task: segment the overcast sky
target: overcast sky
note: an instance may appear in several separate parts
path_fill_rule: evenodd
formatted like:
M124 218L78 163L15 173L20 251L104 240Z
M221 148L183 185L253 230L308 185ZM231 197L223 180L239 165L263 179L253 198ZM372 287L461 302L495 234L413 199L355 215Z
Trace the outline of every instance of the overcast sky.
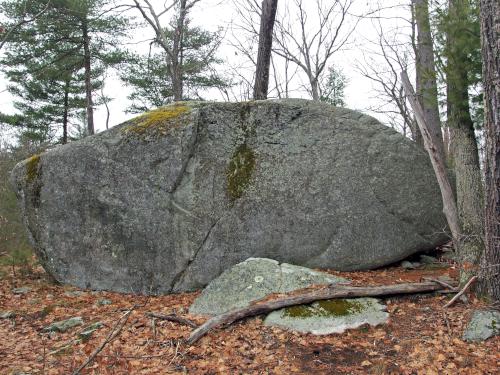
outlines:
M363 53L374 47L370 42L376 37L373 19L366 19L359 22L348 46L335 54L330 62L341 68L349 81L345 92L347 107L364 111L373 106L380 104L377 93L373 88L371 81L361 76L354 66L363 58ZM225 69L230 65L237 65L239 57L230 44L234 34L238 34L237 28L233 27L231 32L230 24L237 25L241 22L236 13L235 4L232 0L202 0L194 9L190 16L193 24L215 32L220 26L229 30L226 34L226 38L218 52L224 63L220 69ZM105 93L114 100L110 103L111 113L110 125L116 125L131 117L125 110L130 104L126 96L131 92L120 80L112 76L106 82ZM384 0L382 3L385 9L383 13L384 18L383 23L385 31L390 34L407 26L406 22L401 19L408 16L404 8L400 7L392 8L393 4L399 4L401 0ZM0 76L0 105L2 112L7 113L12 111L12 97L5 91L6 83L4 77ZM376 1L356 0L350 13L358 15L366 13L371 8L376 6ZM132 31L131 43L135 43L153 38L153 30L147 27ZM96 127L97 131L105 130L105 108L97 108L95 116ZM294 0L279 0L279 12L283 12L287 7L292 14ZM138 44L129 44L130 48L146 54L150 45L146 42ZM222 96L217 91L213 90L206 94L205 99L216 100L222 100ZM164 0L153 0L152 3L159 9L163 6ZM307 92L296 91L293 96L300 97L307 97ZM303 0L307 7L314 6L315 0ZM129 15L135 15L140 19L138 13L130 11ZM166 24L170 16L165 15L163 19ZM383 121L383 116L374 115ZM380 69L385 69L381 64ZM356 20L352 17L351 22ZM331 0L324 0L326 3Z

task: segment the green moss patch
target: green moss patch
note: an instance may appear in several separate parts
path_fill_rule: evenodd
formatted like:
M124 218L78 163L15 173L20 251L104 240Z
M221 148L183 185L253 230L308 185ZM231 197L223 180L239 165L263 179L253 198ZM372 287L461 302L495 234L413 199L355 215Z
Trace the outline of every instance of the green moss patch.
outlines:
M173 129L178 128L182 123L182 119L184 115L190 112L190 107L182 103L176 103L171 105L159 108L143 114L133 119L133 125L129 126L124 129L124 133L130 133L138 135L143 135L147 133L153 133L159 135L164 135Z
M284 309L282 315L283 317L296 318L330 317L339 317L354 314L363 310L363 304L359 302L341 299L336 299L334 300L329 300L319 301L310 305L301 305L289 307Z
M231 202L241 197L249 184L255 167L255 155L252 149L246 144L241 144L235 151L230 161L226 170L227 184L227 192Z

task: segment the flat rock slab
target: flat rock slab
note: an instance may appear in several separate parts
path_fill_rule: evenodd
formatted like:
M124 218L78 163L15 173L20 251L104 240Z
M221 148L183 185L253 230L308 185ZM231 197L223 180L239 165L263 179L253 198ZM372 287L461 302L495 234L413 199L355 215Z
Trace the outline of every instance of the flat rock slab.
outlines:
M500 312L495 310L475 310L464 332L463 337L464 341L483 341L489 338L500 334Z
M399 261L416 252L432 249L448 240L443 230L446 226L438 184L426 153L417 145L373 118L354 111L317 102L290 99L233 103L187 102L170 105L144 114L104 132L50 150L18 164L13 171L12 179L30 236L40 263L56 280L82 288L132 293L155 294L187 291L201 288L232 266L250 257L263 257L311 268L327 268L345 271L371 269Z
M390 315L386 311L386 307L380 303L377 299L369 298L358 298L356 299L339 299L319 301L309 305L294 306L275 311L269 314L264 321L265 325L276 326L304 333L311 333L317 335L321 335L335 333L341 333L348 329L358 328L363 325L368 324L374 326L385 323Z
M263 258L251 258L232 267L210 283L193 303L188 311L192 314L207 315L218 315L231 310L248 306L252 302L258 300L275 293L284 293L308 287L317 284L330 284L348 281L345 279L322 272L318 272L304 267L287 264L281 264L275 260Z

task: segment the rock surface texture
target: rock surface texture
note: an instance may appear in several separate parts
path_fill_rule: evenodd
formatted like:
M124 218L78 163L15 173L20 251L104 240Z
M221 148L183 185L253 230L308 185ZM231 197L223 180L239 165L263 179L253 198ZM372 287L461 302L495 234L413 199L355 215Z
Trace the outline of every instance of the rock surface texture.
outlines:
M102 133L56 148L18 164L13 172L13 181L24 212L27 227L39 258L45 269L59 281L87 288L142 293L163 293L184 291L202 287L230 267L250 257L267 257L308 267L347 270L370 269L398 261L413 253L432 248L446 240L439 190L426 154L410 141L372 118L354 111L303 100L286 100L238 103L180 103L152 111Z

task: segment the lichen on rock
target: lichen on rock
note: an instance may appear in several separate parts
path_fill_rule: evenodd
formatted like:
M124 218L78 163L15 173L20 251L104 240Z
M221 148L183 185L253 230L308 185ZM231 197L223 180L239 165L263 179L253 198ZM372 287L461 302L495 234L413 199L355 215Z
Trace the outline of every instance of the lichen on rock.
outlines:
M190 107L184 103L179 102L147 112L131 120L133 124L124 128L124 133L130 134L143 135L150 132L154 133L156 135L166 135L173 129L177 128L182 125L183 121L182 120L183 116L190 112Z

